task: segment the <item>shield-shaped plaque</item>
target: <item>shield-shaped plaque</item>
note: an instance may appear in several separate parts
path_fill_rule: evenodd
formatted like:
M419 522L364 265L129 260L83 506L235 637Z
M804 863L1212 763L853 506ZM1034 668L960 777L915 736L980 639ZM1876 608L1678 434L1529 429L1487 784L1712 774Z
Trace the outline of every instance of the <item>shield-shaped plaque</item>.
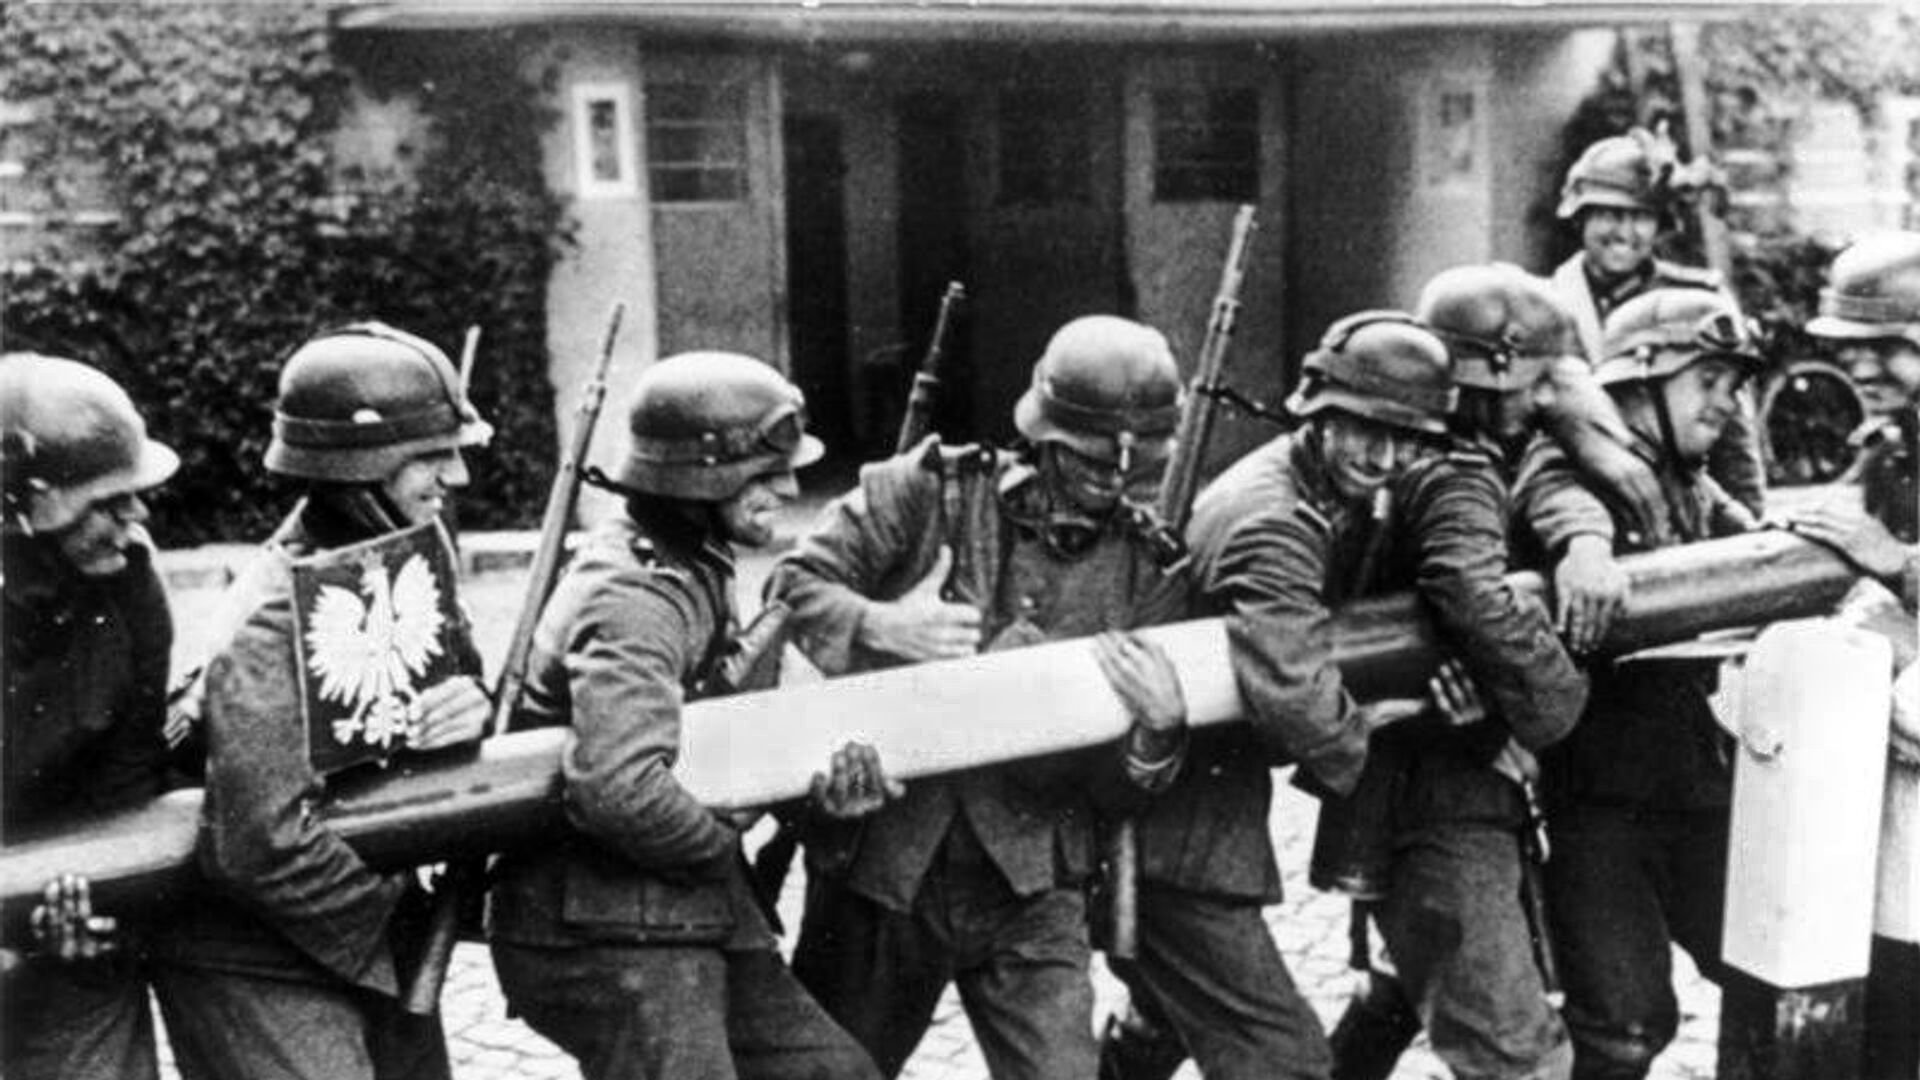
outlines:
M437 522L429 522L356 545L328 551L294 562L293 579L301 699L312 767L324 774L373 760L383 763L406 746L419 718L418 693L459 672L457 595L450 542Z

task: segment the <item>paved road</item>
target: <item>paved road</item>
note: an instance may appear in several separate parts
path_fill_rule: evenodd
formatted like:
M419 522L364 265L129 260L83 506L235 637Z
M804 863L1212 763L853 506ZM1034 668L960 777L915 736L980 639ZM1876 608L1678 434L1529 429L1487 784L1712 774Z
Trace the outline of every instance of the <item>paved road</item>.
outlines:
M1290 899L1268 911L1268 921L1297 981L1329 1026L1341 1008L1354 978L1346 968L1346 901L1313 891L1304 881L1313 821L1313 800L1290 789L1283 774L1270 823ZM465 944L458 949L442 1003L457 1077L463 1080L578 1077L571 1061L519 1022L508 1018L484 947ZM1675 963L1682 972L1682 1027L1678 1040L1655 1065L1653 1080L1696 1080L1713 1076L1718 997L1713 987L1697 977L1683 955ZM983 1080L987 1073L955 997L950 993L937 1010L935 1025L905 1070L906 1080ZM472 613L482 651L494 662L503 654L523 587L520 574L508 571L480 575L463 586L463 597ZM205 653L218 593L208 587L179 587L189 576L175 575L174 603L180 634L177 663L192 663ZM1404 1056L1395 1080L1447 1077L1447 1071L1421 1046ZM765 554L742 560L740 590L742 598L756 597L771 560ZM1096 963L1097 1013L1102 1016L1124 1003L1124 990ZM781 904L788 925L797 925L803 878L796 868ZM810 501L792 511L782 533L792 536L817 514L820 504ZM1198 1074L1189 1066L1182 1078L1193 1080Z

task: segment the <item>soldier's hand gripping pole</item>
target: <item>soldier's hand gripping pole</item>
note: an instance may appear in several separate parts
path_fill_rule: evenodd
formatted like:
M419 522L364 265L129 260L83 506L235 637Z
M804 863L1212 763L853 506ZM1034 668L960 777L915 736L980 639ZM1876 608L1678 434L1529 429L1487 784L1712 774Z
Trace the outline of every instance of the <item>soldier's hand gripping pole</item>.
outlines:
M933 415L943 387L942 372L957 313L967 297L962 282L950 281L943 294L929 342L913 380L896 439L894 454L904 453L920 443L933 429ZM722 664L719 693L730 693L750 689L768 689L778 681L777 661L785 643L791 608L777 597L782 593L771 580L763 594L771 599L743 633L732 655ZM757 852L751 866L756 892L765 910L774 911L800 845L800 828L790 816L782 818L778 830Z
M1222 274L1192 378L1184 400L1171 455L1146 533L1155 558L1164 567L1170 567L1186 557L1185 533L1200 484L1201 471L1222 396L1224 364L1234 332L1252 239L1257 227L1254 205L1242 204L1236 214ZM1112 902L1110 955L1126 960L1136 956L1138 943L1138 842L1132 821L1122 820L1115 828L1108 851L1109 892Z
M966 298L963 285L956 280L948 284L939 306L935 325L927 348L913 381L895 445L895 454L903 453L919 443L933 428L933 411L939 398L942 384L941 373L957 310Z
M582 482L582 466L604 404L608 372L625 309L624 303L613 305L593 375L583 393L572 438L558 468L547 501L525 595L494 692L488 736L504 734L526 681L534 634L542 610L555 583L565 555L565 542ZM419 1016L435 1012L452 953L458 938L462 912L481 895L485 882L484 861L451 862L435 891L428 932L419 962L402 998L405 1009Z

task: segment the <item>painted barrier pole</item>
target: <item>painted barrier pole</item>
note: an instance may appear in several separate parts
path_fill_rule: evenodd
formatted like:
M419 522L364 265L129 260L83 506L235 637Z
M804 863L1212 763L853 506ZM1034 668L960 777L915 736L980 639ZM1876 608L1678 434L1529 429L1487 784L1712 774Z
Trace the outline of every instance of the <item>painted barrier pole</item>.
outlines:
M1127 725L1123 708L1103 682L1086 641L1066 642L839 679L812 686L693 703L683 719L685 750L675 771L695 794L718 808L760 805L801 795L834 749L850 737L874 740L889 770L906 777L1090 745L1117 737ZM549 836L560 822L557 761L565 732L545 729L489 739L475 758L341 780L321 809L330 826L375 865L401 866L497 850ZM1856 577L1846 563L1828 551L1784 532L1764 532L1649 553L1622 560L1633 581L1629 602L1608 645L1619 650L1684 639L1705 631L1822 614L1837 602ZM180 882L191 864L199 792L181 792L115 818L67 825L49 836L15 838L0 850L0 903L19 908L60 872L85 874L104 911ZM1335 622L1335 655L1357 696L1419 694L1436 661L1435 639L1412 596L1372 599L1342 610ZM1173 655L1196 727L1236 720L1241 712L1220 621L1202 620L1148 631ZM1513 576L1514 587L1536 595L1542 587L1537 575Z

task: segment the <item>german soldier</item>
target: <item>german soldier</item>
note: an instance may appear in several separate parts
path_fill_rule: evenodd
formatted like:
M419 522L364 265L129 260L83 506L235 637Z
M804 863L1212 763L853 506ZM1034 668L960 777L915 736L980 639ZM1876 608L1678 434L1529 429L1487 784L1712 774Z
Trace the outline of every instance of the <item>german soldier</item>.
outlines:
M1578 233L1582 248L1556 268L1551 278L1555 289L1574 314L1585 354L1595 365L1605 358L1603 324L1613 311L1632 298L1656 288L1688 287L1718 290L1732 304L1718 273L1654 257L1654 242L1675 197L1672 187L1675 166L1662 151L1671 148L1641 128L1626 135L1603 138L1587 148L1569 170L1556 213ZM1763 512L1766 473L1759 452L1751 395L1744 395L1741 410L1709 457L1709 470L1722 487L1757 516Z
M1730 745L1708 706L1718 667L1696 659L1594 664L1590 705L1573 734L1547 754L1542 766L1554 857L1546 866L1547 894L1579 1078L1641 1077L1674 1034L1679 1016L1671 981L1671 945L1685 947L1703 974L1718 982L1727 974L1719 960L1731 783ZM1638 439L1637 451L1655 465L1667 496L1666 531L1681 544L1745 530L1752 518L1706 474L1707 457L1739 410L1739 389L1762 364L1739 310L1717 290L1659 287L1622 304L1606 321L1605 358L1596 371ZM1576 655L1596 650L1626 598L1627 580L1615 556L1656 546L1606 499L1584 485L1577 471L1553 443L1541 441L1529 452L1518 487L1517 512L1550 564L1558 625Z
M1360 548L1340 549L1322 532L1300 533L1301 524L1369 512L1375 492L1366 446L1330 441L1333 429L1350 436L1362 424L1399 467L1440 454L1448 398L1445 356L1434 339L1403 316L1382 314L1341 325L1309 362L1309 388L1290 403L1309 425L1305 434L1270 444L1224 475L1199 499L1193 525L1193 573L1206 610L1228 614L1235 636L1235 662L1254 722L1198 734L1182 777L1138 818L1141 876L1139 957L1111 964L1131 989L1134 1014L1109 1028L1102 1065L1114 1080L1163 1080L1190 1053L1206 1077L1326 1077L1330 1066L1325 1033L1292 981L1260 909L1281 899L1281 881L1267 829L1273 764L1293 760L1326 769L1336 784L1353 769L1331 699L1303 700L1292 680L1339 676L1306 650L1297 661L1280 635L1308 625L1340 596L1374 591L1351 582L1313 579L1304 559L1340 561L1358 556ZM1457 528L1456 562L1488 529L1480 521ZM1341 542L1358 543L1387 524L1348 522ZM1506 618L1509 603L1481 605L1489 618ZM1472 553L1475 569L1500 556L1498 549ZM1335 474L1352 480L1343 492L1330 486ZM1389 1070L1398 1046L1384 1056Z
M1447 944L1493 923L1463 902L1445 903L1464 887L1446 875L1463 864L1518 875L1518 855L1496 860L1497 843L1471 844L1442 829L1421 830L1436 807L1458 811L1461 793L1487 795L1477 781L1491 737L1433 725L1373 734L1392 721L1436 710L1426 701L1390 700L1358 705L1331 657L1330 610L1351 599L1422 583L1430 586L1443 623L1465 664L1451 663L1431 682L1440 713L1466 711L1476 698L1467 680L1480 679L1512 714L1528 718L1527 738L1552 739L1562 685L1550 663L1528 672L1544 655L1533 614L1510 593L1476 584L1470 571L1489 557L1499 563L1503 528L1497 483L1488 484L1484 457L1449 454L1448 425L1456 400L1443 341L1404 313L1367 311L1336 322L1305 364L1302 384L1287 404L1303 425L1231 466L1202 494L1190 532L1195 587L1227 619L1236 670L1249 710L1249 755L1262 765L1298 761L1296 783L1331 800L1322 810L1324 837L1330 814L1345 814L1346 797L1372 787L1426 793L1424 802L1393 801L1375 830L1427 840L1433 858L1375 856L1391 848L1386 834L1332 860L1326 878L1397 904L1383 919L1409 954L1406 961L1426 1015L1440 988L1461 982ZM1327 1075L1325 1049L1292 1065L1296 1075ZM1474 808L1507 812L1504 793L1495 789ZM1551 1037L1536 1030L1525 1034L1550 1052ZM1475 1062L1456 1054L1456 1069Z
M208 666L203 707L209 754L199 862L216 891L178 917L159 978L176 1000L166 1018L177 1062L185 1077L258 1078L446 1077L450 1071L439 1018L407 1015L396 999L405 964L418 945L417 907L425 900L411 874L376 872L313 813L329 782L310 763L295 639L292 560L434 520L469 477L460 450L484 442L492 430L470 406L449 359L432 343L379 323L359 323L320 335L296 349L283 366L266 469L302 483L305 492L243 581L242 617ZM433 751L470 744L482 736L490 707L473 674L459 674L422 689L410 750ZM461 626L457 645L460 670L477 674L480 665Z
M517 726L569 725L573 734L562 763L564 805L572 828L544 849L502 857L490 899L489 932L496 969L511 1009L577 1059L588 1080L622 1077L873 1077L870 1059L806 994L784 965L747 878L736 824L700 805L670 772L680 750L681 703L711 693L735 628L733 544L762 548L773 539L774 513L799 493L793 471L822 455L820 441L805 433L801 393L764 362L734 353L694 352L663 359L641 374L631 403L629 451L614 476L590 471L588 480L625 498L625 511L596 530L577 554L541 617ZM879 806L893 789L868 747L848 746L815 784L824 813L852 816Z
M180 463L171 449L151 439L126 392L102 372L70 360L27 354L0 356L0 466L4 466L4 652L3 828L9 836L66 818L123 809L161 793L166 774L165 697L173 628L164 590L154 569L141 493L169 479ZM36 952L7 974L0 1026L0 1073L21 1078L152 1078L158 1073L142 943L112 917L94 915L87 880L69 875L50 883L31 920Z
M1585 702L1586 682L1560 646L1544 608L1510 589L1505 531L1508 488L1535 427L1541 385L1562 358L1579 354L1573 321L1546 283L1508 264L1457 267L1430 281L1416 312L1446 343L1459 396L1450 451L1403 474L1390 489L1418 565L1417 582L1444 639L1461 651L1475 701L1484 689L1491 715L1483 722L1453 730L1391 733L1380 738L1414 743L1392 812L1392 864L1386 896L1373 909L1397 977L1379 971L1333 1032L1337 1077L1386 1076L1412 1033L1395 1015L1414 1017L1428 1030L1433 1048L1456 1077L1565 1077L1573 1060L1565 1031L1548 998L1524 897L1538 897L1534 753L1567 734Z
M1842 251L1833 263L1817 316L1805 327L1810 334L1831 344L1861 393L1870 415L1857 440L1863 443L1858 492L1794 514L1787 525L1797 533L1833 547L1900 599L1901 618L1880 623L1893 646L1896 673L1893 741L1888 784L1920 785L1920 665L1915 665L1915 609L1920 608L1919 489L1915 475L1920 458L1920 233L1902 231L1869 236ZM1863 1075L1876 1079L1910 1073L1920 1047L1906 1014L1920 979L1920 946L1877 933L1873 941L1865 1008L1866 1056ZM1917 839L1907 831L1885 836L1882 847L1913 850ZM1884 888L1883 897L1901 897L1905 882Z
M1160 333L1121 318L1090 316L1070 321L1053 336L1014 415L1025 444L1017 453L947 447L932 439L898 457L865 468L857 489L835 503L822 525L777 571L804 651L830 675L1155 624L1180 613L1183 589L1155 568L1143 532L1132 527L1125 500L1150 498L1164 469L1178 417L1180 388L1172 355ZM1093 864L1093 806L1119 809L1171 780L1180 766L1186 715L1177 680L1163 657L1130 637L1102 637L1097 655L1136 720L1121 747L914 781L901 801L854 827L816 829L809 835L809 896L794 969L823 1003L872 1052L885 1075L897 1075L924 1033L945 984L955 982L992 1074L1000 1078L1091 1078L1095 1071L1085 880Z

